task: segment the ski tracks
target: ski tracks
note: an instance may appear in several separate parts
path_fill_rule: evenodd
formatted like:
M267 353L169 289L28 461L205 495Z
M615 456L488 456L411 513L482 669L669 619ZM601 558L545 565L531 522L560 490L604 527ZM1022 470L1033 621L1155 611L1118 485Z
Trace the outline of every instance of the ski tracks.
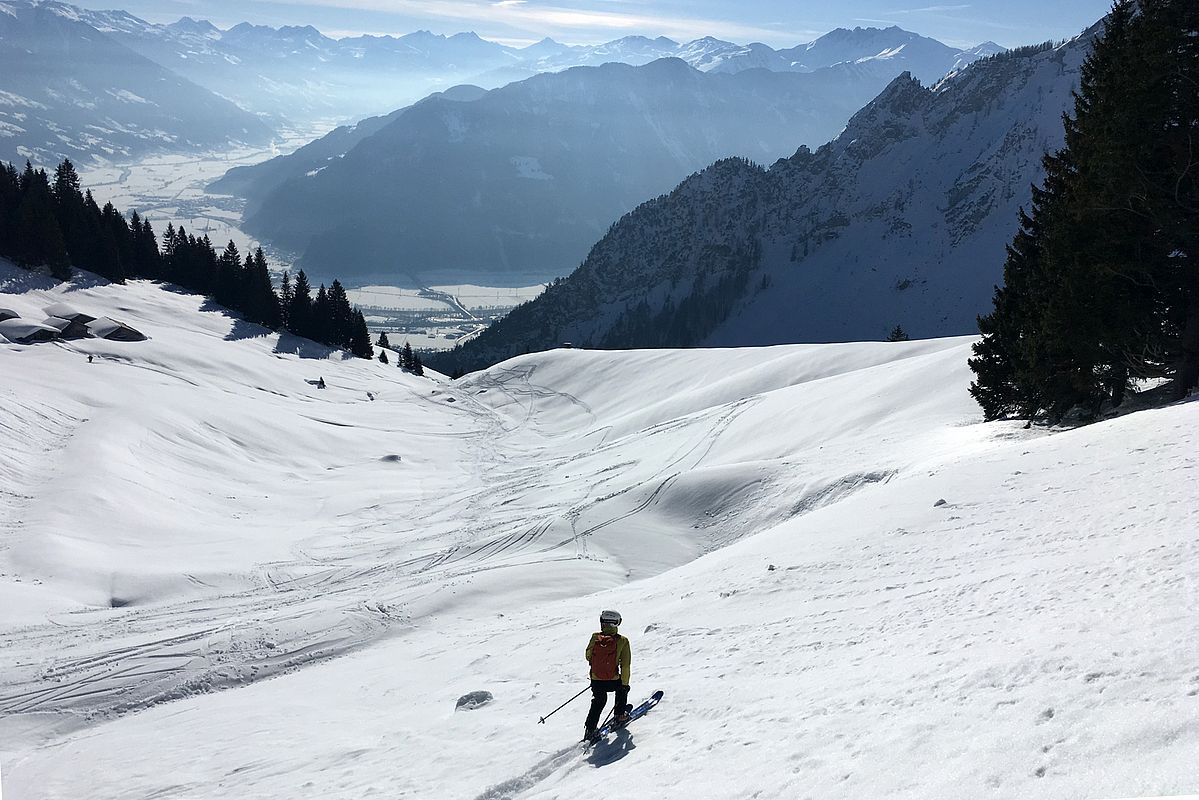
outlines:
M585 747L581 744L576 744L546 756L527 771L516 777L491 786L475 798L475 800L516 800L523 794L535 788L561 770L569 770L573 761L579 761L575 768L581 765Z

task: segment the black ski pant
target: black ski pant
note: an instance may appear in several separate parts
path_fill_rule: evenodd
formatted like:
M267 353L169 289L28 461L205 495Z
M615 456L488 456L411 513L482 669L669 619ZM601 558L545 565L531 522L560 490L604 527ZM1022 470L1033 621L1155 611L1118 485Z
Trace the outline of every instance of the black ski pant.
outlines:
M594 680L590 681L593 696L589 712L586 721L586 729L597 729L600 716L607 702L607 694L615 691L615 708L622 708L628 704L629 687L623 684L619 679L613 680Z

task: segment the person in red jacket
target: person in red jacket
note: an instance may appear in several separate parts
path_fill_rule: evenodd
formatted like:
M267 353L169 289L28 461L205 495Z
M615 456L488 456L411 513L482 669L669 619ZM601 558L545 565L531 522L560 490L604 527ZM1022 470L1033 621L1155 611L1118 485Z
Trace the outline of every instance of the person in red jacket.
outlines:
M605 610L600 615L600 632L593 633L585 651L586 658L590 666L590 676L593 698L585 724L585 739L591 739L595 737L600 716L606 704L608 692L615 692L614 721L619 724L627 720L627 713L631 660L631 648L628 638L619 634L618 627L623 620L617 611Z

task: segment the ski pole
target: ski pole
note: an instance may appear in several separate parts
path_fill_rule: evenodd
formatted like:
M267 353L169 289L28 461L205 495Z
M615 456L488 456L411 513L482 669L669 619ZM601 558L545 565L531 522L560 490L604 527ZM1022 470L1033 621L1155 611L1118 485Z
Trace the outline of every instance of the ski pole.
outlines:
M539 724L544 724L547 719L552 716L571 702L576 699L588 690L591 686L587 686L574 696L548 714L539 719Z

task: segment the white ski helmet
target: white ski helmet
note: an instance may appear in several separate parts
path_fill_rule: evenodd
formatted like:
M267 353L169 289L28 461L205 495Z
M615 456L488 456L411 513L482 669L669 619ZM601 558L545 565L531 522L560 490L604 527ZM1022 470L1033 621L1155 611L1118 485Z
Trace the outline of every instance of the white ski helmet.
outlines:
M609 624L618 626L622 623L622 618L619 612L611 610L604 610L600 616L600 621L601 625Z

